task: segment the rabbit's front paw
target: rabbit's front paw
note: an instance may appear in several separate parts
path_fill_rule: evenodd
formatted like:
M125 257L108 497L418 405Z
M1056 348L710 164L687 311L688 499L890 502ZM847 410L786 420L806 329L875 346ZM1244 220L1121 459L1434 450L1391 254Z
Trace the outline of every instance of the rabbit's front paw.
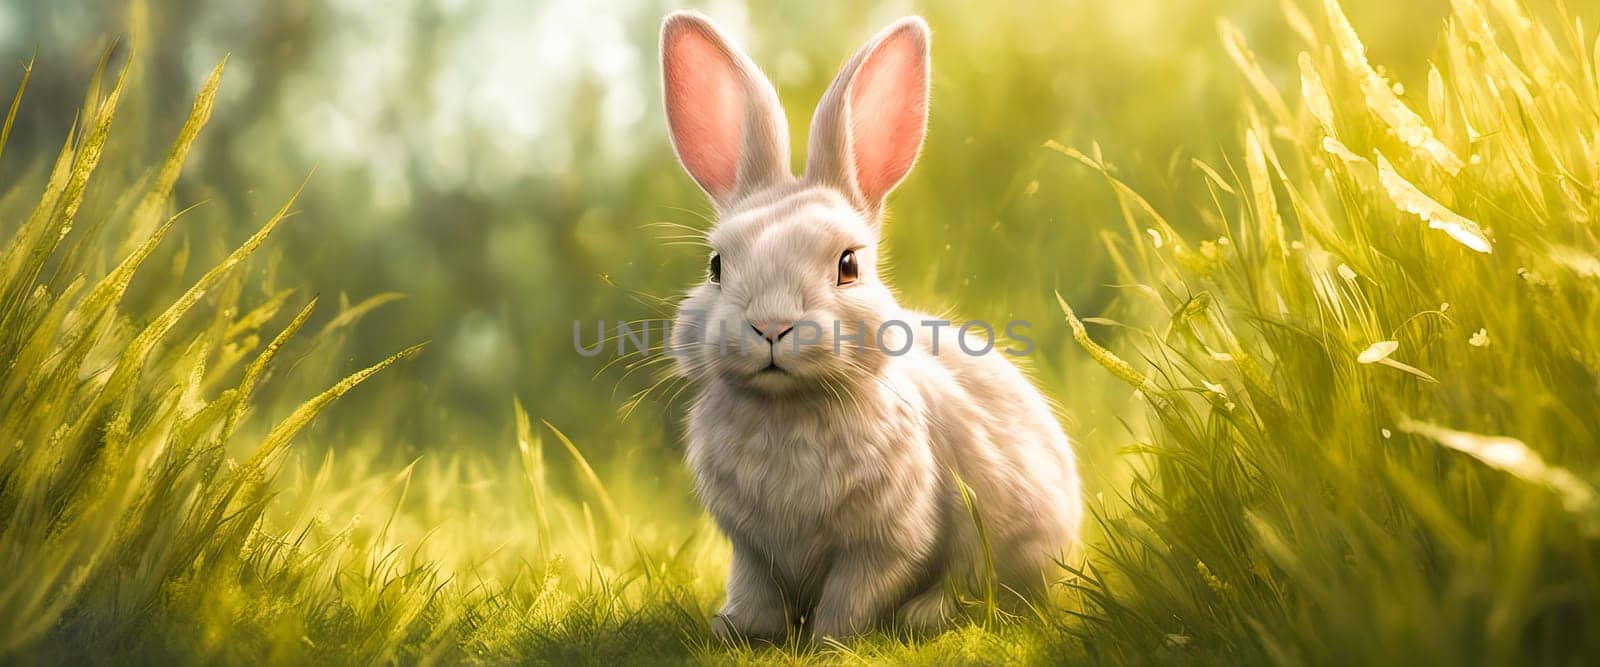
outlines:
M788 624L783 615L747 613L725 607L711 619L710 630L715 639L726 644L762 642L777 644L784 640L788 633Z
M898 613L898 619L901 627L916 636L929 636L937 634L951 627L955 620L955 611L954 602L942 588L936 588L923 592L902 605Z

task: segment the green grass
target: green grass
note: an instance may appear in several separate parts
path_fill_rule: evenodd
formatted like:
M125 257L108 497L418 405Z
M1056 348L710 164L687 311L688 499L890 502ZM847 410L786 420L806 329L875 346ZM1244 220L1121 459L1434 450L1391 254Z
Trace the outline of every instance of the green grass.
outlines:
M1209 234L1182 239L1132 192L1120 190L1137 243L1112 242L1126 284L1138 284L1125 311L1158 316L1161 326L1128 330L1122 341L1149 364L1129 367L1100 352L1101 362L1140 387L1154 434L1134 447L1149 466L1102 515L1105 535L1084 636L1096 654L1137 659L1154 634L1181 636L1182 651L1254 662L1558 662L1600 655L1600 577L1594 473L1600 433L1600 275L1595 272L1596 161L1578 135L1592 135L1600 108L1592 42L1543 2L1531 19L1516 2L1461 2L1441 42L1428 89L1401 96L1369 66L1355 32L1330 0L1327 28L1300 62L1300 83L1284 94L1265 80L1242 45L1233 52L1254 88L1241 152L1226 165L1195 165L1214 175L1214 205L1183 213L1205 222Z
M1138 406L1124 416L1126 447L1094 467L1127 471L1100 485L1087 553L1034 615L971 625L922 642L875 634L848 645L723 648L709 642L705 621L718 603L728 549L691 500L685 475L631 449L593 464L552 415L542 424L519 405L503 456L458 455L396 463L374 442L314 456L295 439L332 401L419 348L408 348L344 379L321 377L316 354L340 355L340 330L392 298L343 305L319 334L306 329L318 300L246 270L293 209L293 197L214 267L199 273L150 261L185 220L172 195L186 157L210 115L221 66L205 84L167 157L138 179L104 171L127 71L97 75L76 130L50 168L0 197L6 235L0 262L0 596L0 661L107 659L304 662L835 662L1584 663L1600 650L1600 239L1600 45L1556 1L1457 0L1421 90L1402 91L1374 70L1340 8L1331 0L1307 13L1284 6L1306 45L1297 80L1275 82L1226 23L1218 33L1249 94L1222 161L1190 164L1209 192L1157 209L1093 148L1044 147L1103 175L1126 216L1097 230L1125 293L1095 318L1061 307L1085 360L1128 384ZM128 299L137 277L159 298Z

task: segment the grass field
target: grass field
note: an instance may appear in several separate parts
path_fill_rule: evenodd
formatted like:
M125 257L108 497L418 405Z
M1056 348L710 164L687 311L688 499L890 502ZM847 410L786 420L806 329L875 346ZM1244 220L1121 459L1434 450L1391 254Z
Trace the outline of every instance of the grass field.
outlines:
M1221 158L1175 161L1166 173L1127 173L1095 145L1022 146L1092 177L1122 213L1089 231L1118 291L1095 311L1059 298L1061 366L1038 371L1076 436L1111 446L1083 454L1094 478L1086 553L1063 569L1052 600L1022 617L973 612L962 628L920 641L880 633L849 644L719 647L708 638L707 619L719 603L729 548L695 505L685 471L631 442L597 447L564 434L562 415L529 414L512 395L505 441L476 451L395 458L381 432L360 433L360 414L325 414L353 424L346 447L312 449L302 431L345 393L358 394L432 349L423 342L349 366L348 333L395 298L315 297L286 270L272 233L295 220L295 192L285 191L243 244L207 254L173 188L211 116L228 65L219 63L159 164L120 165L124 105L141 75L105 60L57 157L0 153L5 162L40 166L0 186L0 643L0 662L231 662L827 663L1584 664L1600 660L1600 115L1600 47L1593 10L1548 0L1453 0L1449 20L1414 31L1434 45L1425 71L1390 74L1373 60L1337 0L1275 6L1302 50L1297 63L1264 63L1226 20L1215 34L1245 96L1229 126L1216 129ZM1147 199L1134 184L1179 173L1202 186ZM29 94L24 74L0 139L2 149ZM390 389L380 394L391 412L426 399Z

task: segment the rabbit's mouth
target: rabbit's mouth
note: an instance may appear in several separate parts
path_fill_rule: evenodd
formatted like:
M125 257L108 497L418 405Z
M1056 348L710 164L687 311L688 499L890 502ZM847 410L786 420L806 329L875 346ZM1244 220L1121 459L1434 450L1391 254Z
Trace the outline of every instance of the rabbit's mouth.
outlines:
M790 393L800 386L799 377L794 372L779 365L774 361L769 360L764 366L753 371L746 371L747 374L735 381L740 386L764 395L777 395Z

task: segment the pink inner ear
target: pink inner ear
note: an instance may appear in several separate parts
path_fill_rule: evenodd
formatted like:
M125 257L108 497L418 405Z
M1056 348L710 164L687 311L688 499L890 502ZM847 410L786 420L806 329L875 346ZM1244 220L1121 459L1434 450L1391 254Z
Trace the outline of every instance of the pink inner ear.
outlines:
M862 64L851 84L850 103L851 134L857 185L869 201L879 201L906 175L915 160L923 138L927 117L927 55L918 33L911 29L902 29L887 37Z
M713 198L722 199L733 193L736 183L744 111L739 80L726 52L699 29L685 23L667 31L663 51L664 93L668 124L676 151L688 172Z

